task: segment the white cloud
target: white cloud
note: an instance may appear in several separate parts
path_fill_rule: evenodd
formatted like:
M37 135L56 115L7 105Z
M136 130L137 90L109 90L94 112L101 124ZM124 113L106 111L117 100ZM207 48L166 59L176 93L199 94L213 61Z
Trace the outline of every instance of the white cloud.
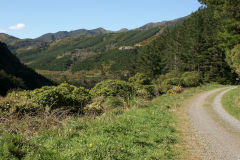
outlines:
M11 30L21 30L26 29L26 25L21 23L19 23L19 24L11 26L7 29Z
M6 31L2 29L0 29L0 33L5 33Z

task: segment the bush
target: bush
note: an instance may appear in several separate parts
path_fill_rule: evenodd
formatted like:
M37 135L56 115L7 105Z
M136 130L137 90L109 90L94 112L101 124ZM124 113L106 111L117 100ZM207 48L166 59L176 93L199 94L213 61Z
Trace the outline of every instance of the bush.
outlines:
M72 85L70 85L66 83L63 83L58 86L54 87L51 86L51 87L48 86L40 88L35 90L30 93L32 101L40 105L44 106L48 106L54 109L62 107L75 108L82 108L88 103L90 99L90 95L88 90L82 87L80 87L78 88Z
M160 93L168 93L166 92L172 88L172 85L168 83L170 81L166 80L164 81L160 84L157 85L158 89Z
M15 114L19 115L19 116L23 115L27 113L27 114L31 113L32 114L44 109L39 106L39 105L33 102L25 97L13 96L7 96L9 97L0 98L0 114L8 115Z
M201 83L201 76L199 72L186 72L182 74L183 84L184 87L195 87L200 85Z
M90 92L93 97L103 96L106 97L120 97L126 99L124 100L131 99L135 94L135 89L133 85L127 82L119 80L105 80L107 81L103 81L97 84L96 85L94 88L92 88Z
M117 108L123 108L125 106L125 102L123 98L119 97L106 97L108 98L102 97L97 97L93 99L91 104L88 104L84 109L84 113L88 115L99 115L103 113L107 110L109 110Z
M149 85L151 82L150 78L146 75L139 73L138 73L134 76L129 78L129 82L132 83L143 85Z
M169 90L168 89L167 94L173 95L181 93L183 90L181 86L174 86Z
M164 75L160 75L154 82L155 85L158 89L160 93L168 93L166 92L174 87L172 86L181 86L183 85L183 81L181 77L181 73L179 72L173 71Z
M180 86L189 87L193 87L197 86L201 84L201 76L199 72L187 72L183 73L177 72L171 72L169 73L164 75L160 75L158 79L155 80L154 83L158 89L160 93L163 93L172 92L172 90L170 90L176 86L182 87Z
M155 94L154 89L155 89L153 85L149 85L151 84L151 81L149 77L148 76L141 73L138 73L134 76L129 78L129 82L133 85L136 91L136 96L146 99L151 99L154 95L155 97Z
M92 102L93 103L88 104L84 109L84 113L88 115L99 115L103 113L104 111L104 106L103 108L104 99L106 98L102 97L97 97L93 99Z
M136 92L136 96L146 99L150 99L154 97L155 95L155 87L152 85L134 85Z

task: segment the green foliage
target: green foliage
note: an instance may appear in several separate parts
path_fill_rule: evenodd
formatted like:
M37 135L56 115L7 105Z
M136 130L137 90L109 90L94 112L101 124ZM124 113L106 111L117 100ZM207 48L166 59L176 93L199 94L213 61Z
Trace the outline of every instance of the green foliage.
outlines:
M239 76L240 74L240 44L237 45L231 50L227 52L227 60L230 65L235 71Z
M230 67L225 61L226 57L223 50L221 45L222 43L218 35L218 27L222 25L221 19L217 19L214 15L215 15L215 10L211 7L206 8L202 7L196 12L190 15L188 19L183 22L183 23L167 29L158 37L152 42L143 48L139 57L139 61L138 65L144 73L156 78L158 75L165 74L172 71L184 72L189 71L197 71L203 73L203 79L207 82L215 81L222 82L223 80L229 82L235 82L236 75L232 73Z
M115 109L116 108L121 108L125 107L126 103L124 99L120 97L106 97L100 96L102 97L97 97L93 99L91 103L87 105L84 109L84 113L87 115L102 115L100 114L106 113Z
M104 108L103 104L105 100L105 97L97 97L91 100L93 101L84 108L84 113L87 115L102 115L100 114L104 113Z
M90 99L90 95L88 90L82 87L77 87L70 85L66 83L63 83L56 87L51 87L47 86L39 89L37 89L31 92L30 94L32 101L40 105L44 106L48 106L54 109L55 108L65 107L70 108L76 108L81 109L88 103Z
M178 93L177 88L180 87L179 91L180 89L181 91L181 86L186 87L195 87L200 85L202 81L201 74L198 72L186 72L182 73L178 72L171 72L164 75L160 75L155 81L154 79L154 83L157 87L160 93L167 93L168 91L171 93ZM175 89L173 88L176 87Z
M132 78L131 76L128 81L133 84L134 87L136 91L136 96L139 97L143 98L144 99L150 99L154 97L155 95L156 97L155 92L155 88L152 84L151 86L151 80L147 75L140 73L135 74Z
M140 87L142 88L138 88L136 91L136 96L140 98L145 99L147 100L152 98L154 95L152 91L152 87L150 88L151 87L146 88L148 87L144 88L146 87Z
M199 72L186 72L182 74L183 86L186 87L195 87L200 85L202 80L201 81L201 76Z
M121 69L120 67L126 68L124 62L127 61L126 63L132 62L134 59L134 55L129 54L128 59L120 53L130 52L128 51L118 51L119 46L133 46L137 43L141 42L155 35L159 31L158 27L147 30L136 30L125 32L91 35L83 36L72 38L68 38L62 39L55 41L49 42L48 46L44 48L38 50L34 49L29 51L30 50L22 50L18 51L18 57L25 63L29 63L29 66L33 68L45 70L61 71L70 69L73 67L72 71L89 70L96 66L90 62L94 59L99 59L104 58L101 60L105 62L104 57L108 57L106 61L110 62L115 61L115 63L112 70ZM93 59L87 59L82 66L81 63L84 59L86 53L91 58L91 55L93 52L99 55L94 57ZM114 52L109 57L107 53L111 53L111 52ZM91 64L90 69L86 63ZM117 57L114 56L120 57L119 61ZM121 56L125 57L121 59ZM121 63L118 62L121 61Z
M140 98L147 99L151 99L155 96L157 96L156 92L155 94L156 89L155 89L154 85L143 85L136 83L132 83L132 84L134 87L136 92L136 96Z
M157 87L160 93L167 93L167 91L171 89L173 86L170 84L168 83L171 81L167 80L164 80L161 84L157 85Z
M39 106L39 105L33 102L25 96L20 96L16 94L11 94L4 98L0 98L0 114L3 115L13 115L22 116L26 114L34 114L40 111L44 111L44 108Z
M181 93L183 90L181 86L173 86L172 88L167 91L167 94L173 95Z
M36 160L55 159L61 160L70 159L129 159L133 160L144 159L179 159L183 154L183 147L179 140L180 136L178 131L176 118L171 109L181 106L183 100L198 92L222 87L224 86L216 85L211 85L188 89L184 93L175 95L164 95L155 99L148 106L137 108L131 108L127 110L117 109L107 113L97 118L77 117L68 118L68 121L62 125L51 128L45 127L41 133L30 136L20 135L9 133L0 127L0 159L32 159ZM41 121L35 125L40 125L42 121ZM29 131L24 128L24 132ZM23 122L27 120L22 119Z
M132 77L129 78L129 82L132 83L143 85L149 85L151 82L150 78L148 76L141 73L138 73L136 74Z
M106 72L114 72L112 73L119 71L135 71L136 69L136 60L138 56L138 49L124 50L112 49L114 50L108 50L100 54L93 56L82 61L77 62L71 69L72 72L76 72L81 70L85 70L89 71L90 70L100 70L105 73Z
M239 67L239 62L233 60L236 55L236 49L240 50L238 46L240 42L240 31L239 33L240 25L240 11L239 13L240 1L238 0L198 0L202 3L205 4L209 8L214 8L214 16L220 23L216 29L217 31L217 35L220 40L219 46L225 53L228 60L229 65L239 74Z
M153 77L160 74L164 72L165 63L163 58L162 55L162 51L164 50L165 46L166 45L162 42L164 41L157 41L155 40L147 46L146 46L140 50L140 55L138 59L138 65L142 72L143 72L151 77ZM160 36L162 37L164 37L164 35ZM163 39L165 38L161 38Z
M176 72L172 71L174 72L170 72L164 75L164 74L159 76L158 78L153 81L153 82L161 94L162 93L167 93L168 90L172 89L173 86L182 86L183 80L181 78L181 74L180 72Z
M178 142L177 133L175 127L175 119L171 112L162 106L151 105L146 107L124 110L117 108L95 119L87 118L69 118L68 122L63 126L56 127L56 129L47 129L38 135L32 136L27 138L23 137L18 138L15 140L16 135L4 134L1 133L0 144L0 157L8 159L16 159L19 154L22 153L22 159L61 159L59 160L68 159L131 159L131 160L144 158L149 159L176 159L179 154L175 146ZM11 147L13 147L18 154L11 153Z
M58 86L46 86L39 89L36 89L32 91L14 91L10 93L5 97L0 99L0 113L6 114L23 115L26 113L33 114L38 114L38 112L45 111L49 111L60 108L68 109L72 111L76 111L83 110L84 107L88 104L91 99L90 95L89 90L82 87L76 87L72 85L70 85L66 83L63 83Z
M131 99L135 94L135 90L132 84L129 83L124 81L118 80L105 80L107 81L103 81L97 84L96 85L95 87L90 90L90 92L93 96L94 97L102 96L107 97L111 96L116 97L121 97L125 99Z

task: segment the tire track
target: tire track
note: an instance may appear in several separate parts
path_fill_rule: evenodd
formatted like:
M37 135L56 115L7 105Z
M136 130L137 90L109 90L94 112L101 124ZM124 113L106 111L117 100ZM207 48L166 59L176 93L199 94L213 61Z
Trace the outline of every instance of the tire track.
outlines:
M202 159L207 160L240 160L240 121L234 118L226 112L223 108L221 104L221 99L224 94L225 93L234 88L233 86L229 88L225 88L212 90L213 91L206 92L193 99L189 104L189 118L192 126L195 132L195 136L197 137L198 144L200 144L200 148L196 148L201 150L202 155ZM216 95L214 94L218 93L213 100L209 105L207 100L209 96ZM214 113L210 113L208 109L204 105L208 104L210 108Z

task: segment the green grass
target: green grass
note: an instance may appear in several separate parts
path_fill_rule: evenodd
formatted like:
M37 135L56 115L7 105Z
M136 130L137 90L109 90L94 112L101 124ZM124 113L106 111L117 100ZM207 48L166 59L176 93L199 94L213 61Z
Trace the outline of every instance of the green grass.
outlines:
M229 112L231 115L240 120L240 111L239 94L239 90L240 88L236 88L236 89L231 90L225 94L224 95L222 99L222 103L225 110Z
M221 87L221 85L209 85L200 87L188 89L183 93L178 95L164 95L155 99L147 106L139 108L123 109L116 109L106 113L101 116L94 118L89 117L75 118L69 118L67 125L62 125L54 129L45 129L45 131L30 137L26 137L22 135L10 134L5 131L0 129L0 159L73 159L155 159L179 159L183 153L183 146L180 145L181 140L179 131L177 131L177 119L172 110L180 106L185 99L200 91L211 90L211 89Z

